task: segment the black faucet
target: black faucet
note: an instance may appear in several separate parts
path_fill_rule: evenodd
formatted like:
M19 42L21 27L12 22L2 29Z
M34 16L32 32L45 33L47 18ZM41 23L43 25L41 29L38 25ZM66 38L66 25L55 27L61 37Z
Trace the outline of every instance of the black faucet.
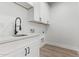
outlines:
M21 18L19 17L18 16L15 20L15 27L14 34L16 35L18 33L17 28L18 26L20 31L21 29ZM17 21L18 19L20 24L18 25L17 26Z

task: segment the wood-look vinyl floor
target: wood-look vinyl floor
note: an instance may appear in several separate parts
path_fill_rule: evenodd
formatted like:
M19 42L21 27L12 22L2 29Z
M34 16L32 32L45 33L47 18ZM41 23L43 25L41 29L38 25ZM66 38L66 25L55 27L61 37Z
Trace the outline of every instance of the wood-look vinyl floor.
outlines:
M40 57L78 57L79 56L77 51L75 51L63 48L55 46L49 45L50 44L46 44L41 48L40 49Z

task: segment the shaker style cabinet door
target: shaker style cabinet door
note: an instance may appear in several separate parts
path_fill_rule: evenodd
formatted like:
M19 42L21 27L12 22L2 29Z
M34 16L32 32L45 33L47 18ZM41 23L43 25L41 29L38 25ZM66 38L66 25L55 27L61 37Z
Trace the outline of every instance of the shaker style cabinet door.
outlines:
M40 2L39 6L40 4L40 17L42 21L42 22L47 23L47 22L49 19L49 10L50 12L48 3L44 2Z
M49 19L49 14L50 10L49 9L49 4L45 2L34 2L34 20L36 21L40 21L44 23L47 23Z
M40 7L39 2L34 2L34 20L36 21L40 21Z
M39 54L40 50L39 52L40 44L40 40L36 40L36 41L29 43L27 47L28 53L27 57L39 57Z

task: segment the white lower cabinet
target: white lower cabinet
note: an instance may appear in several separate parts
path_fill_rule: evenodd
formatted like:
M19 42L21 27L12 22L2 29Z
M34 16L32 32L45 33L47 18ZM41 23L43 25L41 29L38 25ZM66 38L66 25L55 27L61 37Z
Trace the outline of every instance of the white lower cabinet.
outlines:
M8 54L4 54L3 57L39 57L40 39L37 39L37 38L32 38L27 41L27 39L21 42L20 40L20 43L19 43L19 41L16 42L16 43L14 43L16 47L16 43L17 43L17 46L19 46L18 48L15 49L14 47L13 48L11 48L13 45L9 47L6 47L6 48L14 49L14 50L12 50L11 52L8 53ZM6 50L3 50L6 51ZM9 43L8 44L9 45ZM19 44L21 44L19 45ZM8 46L6 45L6 46ZM10 43L11 44L11 43ZM3 52L4 53L4 52Z
M41 41L36 41L30 44L28 44L27 48L28 52L27 50L28 54L27 52L27 57L39 57L39 53L40 43L39 42Z

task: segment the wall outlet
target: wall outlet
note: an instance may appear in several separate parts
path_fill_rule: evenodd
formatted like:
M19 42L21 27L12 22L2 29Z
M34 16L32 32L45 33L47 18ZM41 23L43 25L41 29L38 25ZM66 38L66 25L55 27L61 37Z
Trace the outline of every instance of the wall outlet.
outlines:
M33 33L35 32L35 29L30 29L30 32Z
M42 33L44 34L44 30Z
M43 43L44 42L44 38L41 38L41 42Z

